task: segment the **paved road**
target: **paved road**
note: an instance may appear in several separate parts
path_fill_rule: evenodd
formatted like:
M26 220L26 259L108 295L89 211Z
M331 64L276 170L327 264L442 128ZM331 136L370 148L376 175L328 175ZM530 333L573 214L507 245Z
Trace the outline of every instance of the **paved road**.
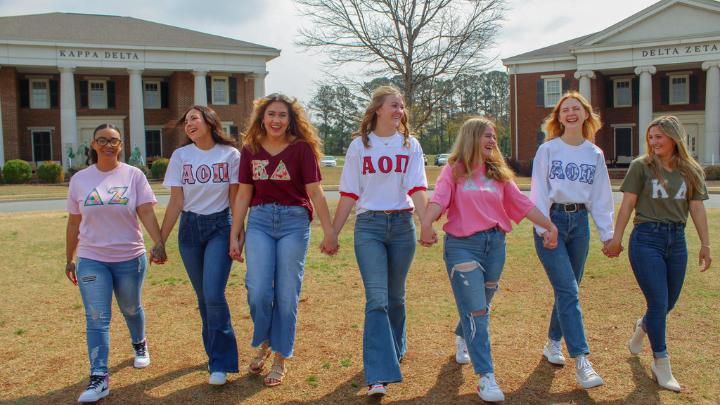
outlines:
M0 202L0 213L54 210L65 209L65 199L49 199L47 200L36 200L12 202ZM705 207L716 208L720 208L720 194L711 194L710 199L705 202ZM335 200L339 199L339 192L335 191L325 191L327 200ZM165 205L169 202L169 195L157 195L158 204ZM622 193L614 191L613 195L615 203L620 203L622 199ZM427 196L432 196L432 190L429 190ZM529 195L529 191L524 191L524 194Z

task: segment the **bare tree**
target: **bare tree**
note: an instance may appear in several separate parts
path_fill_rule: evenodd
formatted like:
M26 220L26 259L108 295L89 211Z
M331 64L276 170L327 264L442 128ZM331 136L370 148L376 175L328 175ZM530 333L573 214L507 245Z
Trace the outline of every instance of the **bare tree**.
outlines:
M452 80L460 74L477 74L495 59L485 54L494 44L505 9L505 0L295 0L303 14L311 19L313 27L299 30L300 38L296 43L309 49L325 50L329 58L328 66L336 68L346 64L359 63L363 67L361 72L367 76L401 76L407 104L416 115L413 120L416 127L421 127L429 118L438 99L416 98L416 92L420 87L433 88L435 80ZM423 108L414 108L416 101L421 102Z

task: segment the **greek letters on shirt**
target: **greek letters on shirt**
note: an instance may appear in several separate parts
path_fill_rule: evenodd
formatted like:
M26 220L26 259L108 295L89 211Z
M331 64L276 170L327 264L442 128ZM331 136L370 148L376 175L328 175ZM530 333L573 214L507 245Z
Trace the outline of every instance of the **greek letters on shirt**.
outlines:
M406 173L409 160L409 155L396 155L394 160L390 157L386 156L382 156L374 163L371 156L367 156L363 158L363 175L370 174L374 174L378 170L382 173L389 173L393 170L398 173Z
M189 184L195 184L196 180L202 183L208 183L212 177L213 183L220 183L229 182L228 167L228 163L215 163L210 167L204 164L197 167L197 169L193 170L193 165L184 165L182 174L181 183L182 185Z
M580 164L579 166L575 163L567 163L563 168L563 162L558 160L553 160L548 175L549 179L566 179L572 181L578 181L582 183L593 184L596 171L596 165Z
M651 195L653 199L658 199L660 198L665 199L669 197L669 193L665 190L657 179L652 179L652 183L653 187ZM681 186L674 198L675 199L686 199L687 189L686 183L683 181Z
M271 180L291 180L290 175L284 162L281 160L270 178L269 178L265 167L269 164L269 160L252 160L253 180L267 180L268 178Z
M481 188L472 178L468 177L466 180L462 192L472 191L480 191L480 190L484 191L497 192L497 188L493 185L494 179L488 179L485 174L481 174L479 179L483 184Z
M129 199L124 196L127 191L128 187L111 187L107 192L112 195L107 205L127 205ZM85 198L84 206L95 206L104 205L104 204L96 188L94 188L90 194Z

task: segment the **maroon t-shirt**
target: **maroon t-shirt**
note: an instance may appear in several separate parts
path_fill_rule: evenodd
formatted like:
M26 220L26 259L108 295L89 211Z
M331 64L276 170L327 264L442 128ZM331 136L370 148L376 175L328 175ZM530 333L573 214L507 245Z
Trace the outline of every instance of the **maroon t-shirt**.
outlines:
M310 220L313 220L313 211L311 202L305 185L322 181L321 174L317 159L310 145L303 141L288 146L281 152L274 156L268 153L263 147L259 146L257 153L253 155L247 147L242 147L239 175L239 182L243 184L250 184L254 185L253 196L249 206L272 203L288 206L304 206L309 212Z

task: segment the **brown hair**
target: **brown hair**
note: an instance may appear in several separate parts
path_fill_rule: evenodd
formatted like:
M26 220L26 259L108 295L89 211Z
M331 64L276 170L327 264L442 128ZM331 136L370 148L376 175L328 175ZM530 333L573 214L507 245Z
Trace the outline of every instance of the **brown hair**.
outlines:
M297 138L289 142L292 144L301 141L305 142L309 144L318 160L322 157L321 142L318 137L316 128L311 124L306 115L305 111L296 98L291 99L287 96L275 93L254 101L254 107L249 126L244 134L243 143L253 154L257 153L262 138L267 135L263 123L264 115L269 105L274 102L283 102L287 107L290 120L286 130L286 137L294 136Z
M569 98L573 98L580 102L589 117L583 122L582 131L583 137L590 142L594 137L596 132L602 127L602 123L600 119L600 115L594 112L592 106L578 91L572 90L565 93L554 108L550 115L545 118L542 126L542 130L545 134L544 143L564 134L565 129L563 125L559 120L560 110L562 103Z
M205 106L195 105L187 110L177 122L175 128L179 128L184 126L186 121L186 117L189 112L194 109L200 112L204 121L210 127L212 140L217 144L233 146L236 146L236 142L223 131L222 124L216 112L212 109ZM188 138L183 142L182 146L186 146L190 144L194 143L190 137L186 137Z
M482 160L480 148L480 141L488 125L495 129L496 125L489 119L482 117L476 117L468 119L464 122L460 129L447 162L451 165L453 172L453 178L455 183L459 183L460 179L465 176L470 177L478 170ZM505 183L514 180L514 173L509 167L496 144L492 151L491 156L485 160L486 168L486 177Z
M108 128L113 130L117 132L120 136L120 140L122 144L122 135L119 130L118 127L113 124L109 123L99 125L94 131L93 136L93 142L96 134L101 130ZM91 147L90 149L89 156L91 160L92 164L97 164L98 160L98 155L95 149ZM119 156L121 154L118 154L118 158Z
M376 128L377 122L376 110L380 109L389 95L396 95L402 99L404 104L405 100L399 89L393 86L379 86L373 93L372 98L364 114L360 129L358 132L352 134L353 139L361 135L364 147L368 149L369 143L368 134ZM409 137L411 134L408 111L406 108L401 119L397 130L404 135L404 142L406 147L410 147Z

